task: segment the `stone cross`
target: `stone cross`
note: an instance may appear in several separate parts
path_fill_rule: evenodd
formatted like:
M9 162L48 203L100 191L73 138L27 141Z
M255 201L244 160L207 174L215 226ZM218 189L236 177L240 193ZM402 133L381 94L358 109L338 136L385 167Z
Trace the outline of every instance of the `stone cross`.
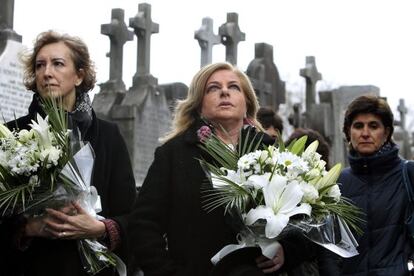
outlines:
M133 40L133 32L129 31L124 21L124 10L120 9L112 9L111 23L101 25L101 33L105 35L109 36L110 42L110 51L107 55L110 59L110 78L109 82L114 82L118 86L123 86L115 88L125 89L122 79L123 63L123 47L126 42Z
M129 26L134 29L134 31L138 38L137 61L137 69L136 76L144 76L150 74L150 40L152 33L159 33L159 24L152 22L151 15L151 5L146 3L142 3L138 5L138 14L134 17L129 19Z
M408 112L408 110L405 105L405 101L404 99L400 99L399 102L399 104L397 108L400 114L400 124L401 128L405 131L406 121L406 115Z
M301 69L300 70L300 75L306 79L306 109L308 113L311 109L311 105L315 104L316 98L316 82L322 79L322 75L318 72L315 61L315 57L313 56L307 56L306 59L306 63L305 68Z
M4 47L5 42L4 41L8 39L14 40L15 41L20 42L22 41L22 37L15 32L14 32L13 28L14 6L14 0L0 0L0 53L1 53Z
M402 145L402 149L401 149L403 157L407 159L411 159L412 157L411 147L410 144L411 144L409 140L410 138L407 130L406 129L406 115L408 112L407 106L406 108L404 99L399 99L399 104L397 108L400 114L400 126L402 130L403 138Z
M245 41L245 33L241 32L238 23L238 13L227 13L227 22L223 24L219 27L219 35L221 36L221 40L222 44L226 46L226 61L234 65L238 64L237 63L237 49L239 41Z
M219 44L221 40L219 35L215 35L214 33L213 26L213 21L210 17L206 17L202 19L202 25L199 30L195 31L194 37L197 39L201 48L201 66L199 67L202 67L212 62L212 50L213 46Z

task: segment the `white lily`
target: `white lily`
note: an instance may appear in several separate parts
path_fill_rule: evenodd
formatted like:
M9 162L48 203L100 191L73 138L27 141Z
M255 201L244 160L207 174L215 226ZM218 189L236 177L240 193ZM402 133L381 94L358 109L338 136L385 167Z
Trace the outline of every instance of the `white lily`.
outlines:
M4 125L0 123L0 137L3 138L12 137L13 135L11 131Z
M311 211L311 205L304 203L297 205L300 203L303 196L303 192L298 183L288 183L285 177L278 175L274 175L270 182L264 186L263 191L266 206L261 205L256 208L249 211L246 216L246 225L251 225L260 219L264 219L267 221L265 229L265 234L267 238L274 238L278 236L287 225L291 216L298 214L303 214L310 215Z
M52 146L51 140L49 136L49 130L50 126L48 123L48 115L44 120L38 113L36 118L37 122L33 120L32 119L32 124L28 125L36 132L40 139L41 144L44 148L48 148Z
M331 185L337 181L341 172L342 165L339 163L338 163L327 172L329 173L325 174L322 178L320 178L316 184L316 186L318 189L319 190L329 185Z
M314 141L308 146L304 152L306 154L310 154L315 153L318 147L319 143L319 142L320 141L316 140Z

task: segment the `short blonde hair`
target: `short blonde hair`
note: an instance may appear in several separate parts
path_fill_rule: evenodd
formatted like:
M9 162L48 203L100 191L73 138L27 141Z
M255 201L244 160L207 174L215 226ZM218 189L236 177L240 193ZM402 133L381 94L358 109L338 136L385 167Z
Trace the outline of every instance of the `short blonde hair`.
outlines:
M226 62L219 62L217 63L209 64L200 69L196 75L194 76L190 85L186 99L177 102L175 110L175 115L173 121L173 128L161 141L165 142L173 138L187 130L199 116L207 82L213 73L220 70L229 70L235 73L239 78L241 83L241 87L244 93L246 99L247 111L246 116L254 125L260 129L262 129L260 124L256 119L256 114L259 107L258 101L254 90L248 76L243 72L231 64Z

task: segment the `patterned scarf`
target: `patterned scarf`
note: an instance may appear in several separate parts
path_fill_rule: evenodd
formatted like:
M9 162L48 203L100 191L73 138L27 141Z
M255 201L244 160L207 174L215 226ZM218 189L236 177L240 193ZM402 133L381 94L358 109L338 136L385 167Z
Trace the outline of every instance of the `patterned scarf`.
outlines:
M74 111L68 113L68 128L72 129L76 137L84 139L85 135L92 124L93 113L92 109L92 105L88 93L77 93ZM40 101L40 95L37 93L35 93L31 104L29 108L29 113L32 114L38 113L45 117L45 114L41 107Z
M76 101L75 103L75 107L73 111L68 113L68 120L69 126L73 131L75 135L83 140L86 134L92 123L92 105L88 93L77 93ZM79 134L80 131L80 136Z

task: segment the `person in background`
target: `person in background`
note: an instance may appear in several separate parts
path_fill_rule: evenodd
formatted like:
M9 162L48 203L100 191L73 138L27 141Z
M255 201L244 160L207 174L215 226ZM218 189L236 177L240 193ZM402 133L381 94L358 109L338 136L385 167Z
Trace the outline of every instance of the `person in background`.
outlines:
M265 130L265 131L268 135L274 139L275 139L282 134L283 130L283 122L279 115L277 115L275 111L270 107L260 107L260 108L257 113L257 119L261 124Z
M349 144L349 151L348 158L350 166L342 171L339 180L342 195L352 200L365 214L365 224L361 225L363 236L355 236L359 245L357 249L359 254L351 258L343 259L343 267L340 275L370 275L374 276L385 275L401 276L410 274L407 267L409 257L414 251L404 223L411 211L405 186L402 175L402 165L404 161L399 157L399 149L393 141L392 136L394 129L394 116L389 106L385 100L376 96L364 95L353 100L348 106L344 117L343 132Z
M47 215L36 217L17 216L4 221L0 226L2 255L0 259L2 275L43 275L66 276L88 275L82 265L79 255L76 240L86 238L99 240L126 262L127 256L126 216L132 209L136 196L135 182L127 148L119 130L115 124L97 118L94 112L87 92L93 88L96 81L94 68L86 45L80 38L51 31L47 31L39 34L35 41L33 50L24 59L24 83L27 89L35 92L27 115L7 124L9 128L30 129L29 125L37 114L45 115L40 102L41 98L52 97L62 99L63 108L67 111L70 129L79 131L81 140L91 142L95 155L95 160L91 185L95 186L101 199L102 212L98 213L106 219L99 220L85 212L75 201L67 208L59 210L47 209ZM96 275L115 275L114 268L106 268Z
M229 63L214 63L204 67L195 75L189 88L187 98L178 103L173 123L173 129L163 140L163 144L156 149L154 159L138 196L136 205L129 224L133 250L136 261L146 276L157 275L174 275L201 276L215 273L211 258L226 245L237 243L236 239L237 231L230 226L221 207L209 212L203 209L201 187L209 181L199 162L200 158L209 158L201 149L197 132L207 126L225 143L236 145L241 131L252 129L260 130L256 117L258 102L248 77L241 71ZM266 273L278 273L294 266L309 255L306 241L295 238L281 240L275 256L271 259L258 255L242 260L246 263L229 263L230 271L227 275L262 275ZM261 133L266 137L273 142L267 135Z

